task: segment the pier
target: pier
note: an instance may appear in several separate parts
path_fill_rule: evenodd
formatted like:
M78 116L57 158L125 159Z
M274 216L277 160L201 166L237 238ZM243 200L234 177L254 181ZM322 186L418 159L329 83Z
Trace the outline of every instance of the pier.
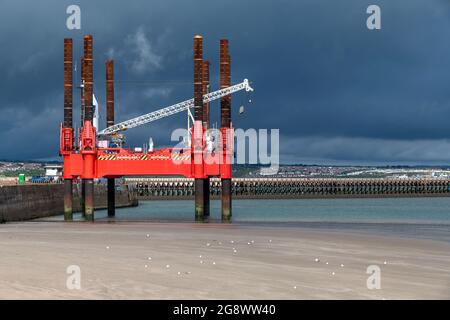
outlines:
M348 198L355 197L403 197L426 196L450 196L450 179L444 179L338 179L278 178L233 178L231 184L232 196L236 198L250 199L265 198L323 198L344 197ZM194 179L184 178L171 178L126 178L127 183L135 186L139 199L145 200L158 199L188 199L194 197ZM219 198L221 194L221 180L216 178L210 178L210 198Z

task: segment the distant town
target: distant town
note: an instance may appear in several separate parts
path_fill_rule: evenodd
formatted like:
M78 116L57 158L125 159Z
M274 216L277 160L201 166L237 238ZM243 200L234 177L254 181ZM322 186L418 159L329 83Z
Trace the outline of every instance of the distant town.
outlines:
M448 179L450 176L450 167L429 167L423 166L419 167L407 166L337 166L311 165L299 165L280 165L277 172L257 165L234 165L233 172L234 177L249 178L267 177L276 178L374 178L397 179ZM62 163L53 162L49 163L34 161L0 161L0 177L5 178L17 178L21 173L27 177L53 175L60 175L61 170L54 170Z
M0 161L0 176L5 177L16 177L20 174L24 174L27 176L35 176L33 175L39 176L45 174L45 167L46 163L40 162L32 162Z
M267 168L263 168L259 166L236 166L233 171L235 177L252 178L262 177L281 178L373 178L396 179L446 179L450 177L450 167L433 167L391 166L334 166L312 165L281 165L277 171Z

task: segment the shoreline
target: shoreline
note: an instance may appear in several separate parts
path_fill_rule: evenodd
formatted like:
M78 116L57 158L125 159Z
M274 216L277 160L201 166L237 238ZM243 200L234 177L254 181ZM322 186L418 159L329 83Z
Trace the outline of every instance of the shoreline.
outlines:
M430 240L439 242L450 243L450 224L441 224L433 222L426 223L400 222L346 222L324 221L288 221L284 222L280 221L276 222L258 221L239 221L237 222L231 222L232 225L250 229L257 228L290 229L300 229L298 230L338 233L343 233L356 235L367 234L375 236L419 240ZM224 224L219 220L214 220L206 222L197 222L185 220L164 220L160 219L154 220L147 220L102 218L96 220L94 224L113 224L142 223L161 225L183 225L202 224L215 225L219 226ZM57 216L52 219L42 218L26 221L30 223L34 222L39 223L47 222L52 223L61 223L64 216ZM90 223L80 219L65 223L77 223L81 224ZM429 230L431 228L436 230ZM423 233L418 232L419 230Z
M394 199L390 200L325 200L321 199L316 202L297 200L290 200L283 203L264 200L250 202L238 200L234 203L234 213L231 223L236 226L255 227L304 228L318 230L339 230L357 233L367 233L383 235L398 235L403 237L429 239L450 242L450 225L449 216L446 209L450 203L448 198L437 201L432 199L411 201ZM159 200L157 201L141 201L140 206L132 209L117 209L115 218L108 218L106 210L100 210L95 213L96 223L117 223L124 222L185 224L189 225L193 220L192 212L185 209L193 204L188 201L173 201ZM220 201L211 201L211 214L208 220L203 223L211 224L221 224L220 213ZM35 220L40 222L49 221L63 221L62 215ZM74 221L83 221L81 214L74 214Z

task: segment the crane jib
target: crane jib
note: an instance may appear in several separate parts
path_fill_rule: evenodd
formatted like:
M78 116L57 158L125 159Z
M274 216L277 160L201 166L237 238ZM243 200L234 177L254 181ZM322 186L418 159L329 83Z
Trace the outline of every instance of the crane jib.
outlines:
M194 107L194 99L190 99L171 106L160 109L138 117L119 123L104 129L98 133L100 135L111 134L129 129L163 118L188 109ZM203 96L203 102L206 103L216 100L228 95L245 89L247 91L253 91L253 88L251 88L248 80L244 78L244 81L238 84L219 90L207 94Z

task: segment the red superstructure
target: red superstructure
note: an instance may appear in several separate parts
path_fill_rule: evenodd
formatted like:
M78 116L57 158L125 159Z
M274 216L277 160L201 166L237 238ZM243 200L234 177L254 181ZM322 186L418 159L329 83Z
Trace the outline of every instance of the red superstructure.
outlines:
M70 179L79 178L84 179L107 178L116 178L124 176L167 175L183 176L189 178L203 178L212 177L231 178L232 167L231 162L226 160L231 158L232 152L233 128L225 128L221 131L223 136L222 140L224 144L220 147L216 153L208 154L205 148L204 138L204 132L201 122L195 122L194 127L193 148L168 148L156 149L152 152L137 152L131 149L121 148L100 148L96 146L96 132L90 121L86 121L81 132L81 138L77 143L80 147L79 151L72 148L73 129L61 127L61 140L60 153L64 159L64 179Z

